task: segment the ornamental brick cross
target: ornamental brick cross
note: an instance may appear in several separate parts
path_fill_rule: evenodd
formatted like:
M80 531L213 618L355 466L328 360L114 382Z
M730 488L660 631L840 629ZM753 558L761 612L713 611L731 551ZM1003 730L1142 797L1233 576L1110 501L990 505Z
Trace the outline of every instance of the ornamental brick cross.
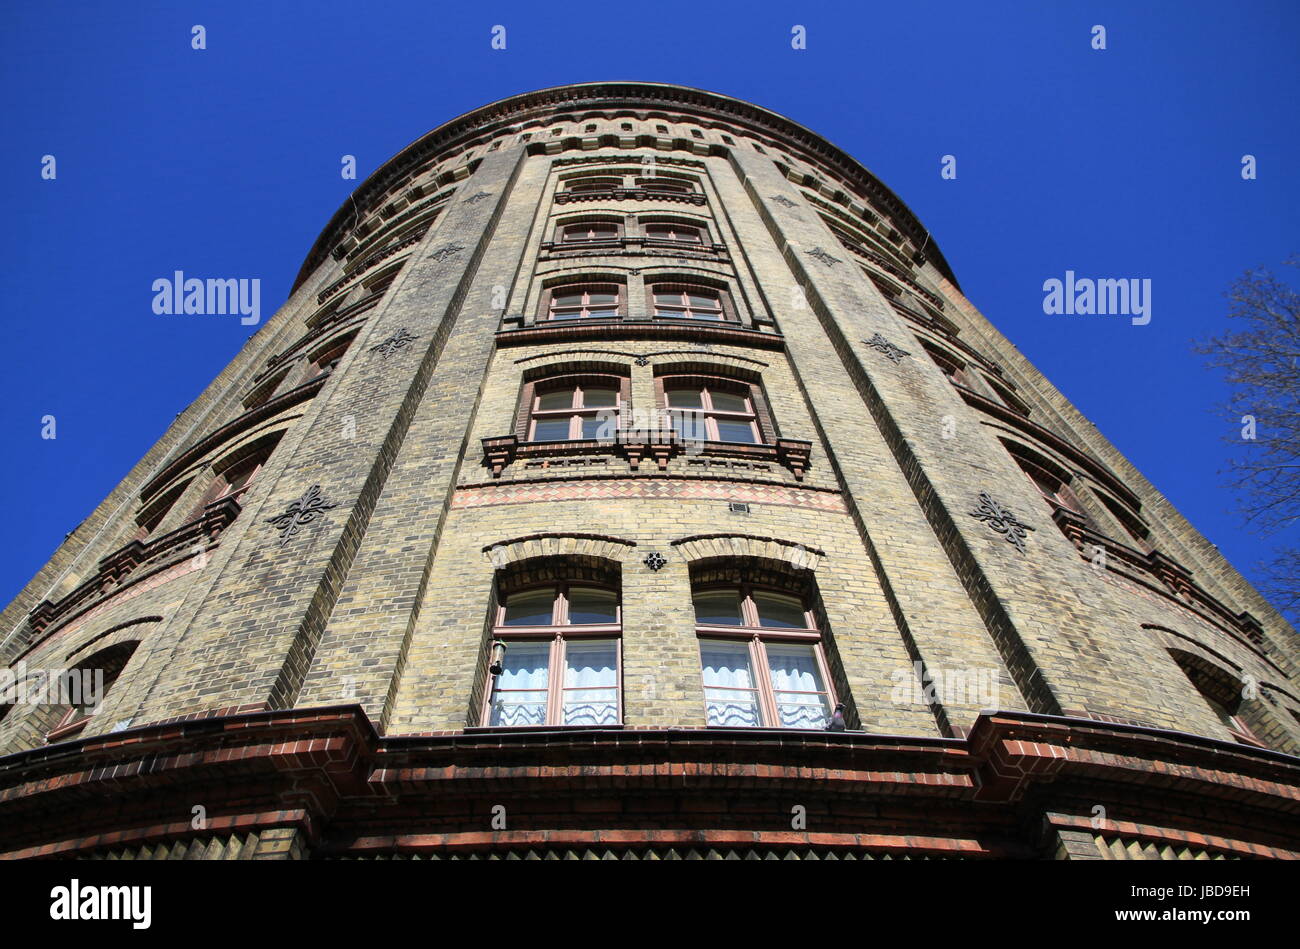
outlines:
M420 337L409 334L404 326L399 331L375 346L370 348L369 352L377 352L385 358L405 347Z
M900 361L902 357L910 355L910 353L902 349L886 339L878 332L869 340L864 340L865 344L877 350L885 355L896 364Z
M284 546L302 527L312 522L319 514L338 505L334 502L328 502L322 497L319 485L313 485L301 498L292 502L284 512L271 518L266 519L266 523L272 523L281 534L280 545Z
M1014 513L1001 505L986 492L981 492L978 497L980 503L976 509L967 513L985 522L995 532L1006 535L1007 541L1015 546L1020 553L1024 554L1026 550L1024 543L1026 532L1035 530L1035 528L1020 522Z

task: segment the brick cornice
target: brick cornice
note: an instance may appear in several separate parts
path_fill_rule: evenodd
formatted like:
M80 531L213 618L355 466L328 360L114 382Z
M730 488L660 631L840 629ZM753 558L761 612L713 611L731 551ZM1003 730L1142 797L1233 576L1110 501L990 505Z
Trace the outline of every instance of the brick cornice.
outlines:
M906 204L861 163L809 129L781 115L739 99L684 86L651 82L607 81L558 86L517 95L477 108L445 123L418 139L370 175L340 207L317 239L292 286L295 291L324 259L355 216L355 208L373 203L422 162L444 151L480 137L505 134L514 123L570 111L671 109L690 117L712 117L742 127L759 135L773 137L823 163L857 187L891 217L891 221L915 247L925 247L926 255L955 286L957 280L929 233Z
M298 826L337 852L509 848L543 840L549 845L580 845L583 841L668 842L688 839L799 845L999 855L961 842L997 839L1033 803L1075 828L1069 802L1081 794L1124 801L1124 823L1111 826L1110 833L1194 843L1241 855L1294 856L1300 845L1293 817L1300 808L1300 758L1154 729L1022 713L985 713L966 740L758 729L492 729L380 738L358 705L282 710L230 710L57 744L0 758L0 857L72 855L137 841L183 840L193 832L181 819L196 800L205 801L214 829ZM897 832L831 830L819 844L802 831L787 841L783 829L666 825L667 838L605 801L612 794L621 802L646 797L687 816L705 802L740 798L808 802L811 809L886 800ZM547 830L523 827L483 837L482 821L456 817L459 801L567 802L586 818ZM1182 791L1193 795L1199 817L1196 835L1180 829ZM1232 819L1216 822L1212 808L1217 800ZM383 802L399 830L385 831ZM425 814L427 832L411 822L411 813ZM946 815L946 836L934 822L938 808ZM1052 794L1065 795L1066 806L1051 805Z

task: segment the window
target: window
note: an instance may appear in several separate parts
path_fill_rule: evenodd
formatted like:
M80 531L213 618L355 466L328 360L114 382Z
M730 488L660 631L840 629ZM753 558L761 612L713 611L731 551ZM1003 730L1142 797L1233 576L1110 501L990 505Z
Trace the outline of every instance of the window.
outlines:
M59 741L76 735L83 729L102 704L104 699L131 657L138 643L130 642L107 648L87 659L63 674L61 686L69 702L54 728L47 735L48 741Z
M1029 416L1029 407L1005 386L985 376L985 382L1003 404L1022 415Z
M349 336L346 340L331 348L312 359L307 375L307 382L333 372L343 358L353 341L354 336Z
M923 344L927 353L951 383L970 388L970 383L962 364L954 357L942 351Z
M727 319L722 295L719 291L707 288L681 288L658 285L652 289L654 316L658 318L670 318L693 319L721 321Z
M695 192L690 182L680 179L674 179L659 177L639 179L636 186L648 192L671 194L690 194Z
M500 675L492 675L484 722L490 726L590 726L615 725L621 722L620 669L620 643L621 621L618 594L614 589L577 582L564 581L521 589L507 594L497 609L493 636L505 646Z
M1024 449L1018 450L1012 449L1009 443L1004 442L1018 465L1046 500L1051 508L1064 507L1080 515L1084 515L1084 509L1068 483L1067 478L1048 467L1046 463L1027 456Z
M826 729L835 702L828 686L829 678L814 617L800 598L777 591L757 589L745 585L699 588L693 596L700 647L707 722L709 726Z
M617 284L603 285L571 286L553 288L550 292L547 307L548 320L602 319L614 319L620 316L620 288Z
M663 125L657 125L656 128L657 133L662 134L667 134L668 130L667 126Z
M561 229L561 240L565 243L575 243L609 241L616 240L619 236L619 226L612 222L592 221L575 223L564 225Z
M623 187L623 179L611 177L586 177L572 179L567 182L565 190L570 194L582 194L606 192Z
M675 381L670 378L664 382L664 400L675 432L681 439L752 444L762 443L752 389L748 385L743 387L721 380L703 382Z
M644 233L647 239L697 245L704 243L701 228L694 226L675 223L653 223L644 225Z
M595 377L587 380L552 380L537 386L532 394L527 440L541 442L604 438L613 439L618 427L621 380L615 377Z
M250 488L268 457L260 454L233 465L222 474L213 501L228 497L237 499Z

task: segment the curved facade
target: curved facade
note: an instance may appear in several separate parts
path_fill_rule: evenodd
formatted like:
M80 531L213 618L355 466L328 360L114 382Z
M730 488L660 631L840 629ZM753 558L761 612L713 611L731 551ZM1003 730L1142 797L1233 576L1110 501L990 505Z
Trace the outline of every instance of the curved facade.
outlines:
M964 297L933 239L899 199L857 162L796 123L742 101L666 84L598 83L543 90L488 105L435 129L377 170L335 215L307 257L290 298L0 617L9 688L0 731L0 856L341 858L1240 857L1299 854L1300 690L1296 633ZM54 678L88 692L26 696Z

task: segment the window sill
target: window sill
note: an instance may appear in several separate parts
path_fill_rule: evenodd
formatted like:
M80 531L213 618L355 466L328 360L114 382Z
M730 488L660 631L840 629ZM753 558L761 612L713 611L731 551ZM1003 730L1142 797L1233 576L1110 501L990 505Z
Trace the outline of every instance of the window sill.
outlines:
M681 454L729 457L780 464L790 470L798 481L802 481L805 472L810 468L811 441L778 438L774 444L735 443L710 441L689 443L671 433L659 432L640 433L630 430L618 433L616 440L589 439L554 442L520 442L515 435L482 438L483 465L490 469L493 478L499 478L504 469L520 458L542 458L589 453L594 451L625 457L633 471L639 470L642 461L653 460L660 470L666 470L669 460Z
M522 326L522 317L513 316L502 321L508 327L498 331L495 338L498 346L519 346L592 339L607 340L621 339L682 340L731 344L777 350L784 349L784 338L772 329L758 329L758 325L771 326L767 321L752 327L741 323L712 320L631 318L545 321Z
M577 732L584 732L621 731L626 727L623 723L607 725L547 725L525 726L468 726L464 729L464 733L473 735L498 733L503 734L533 734L546 731L572 733Z

